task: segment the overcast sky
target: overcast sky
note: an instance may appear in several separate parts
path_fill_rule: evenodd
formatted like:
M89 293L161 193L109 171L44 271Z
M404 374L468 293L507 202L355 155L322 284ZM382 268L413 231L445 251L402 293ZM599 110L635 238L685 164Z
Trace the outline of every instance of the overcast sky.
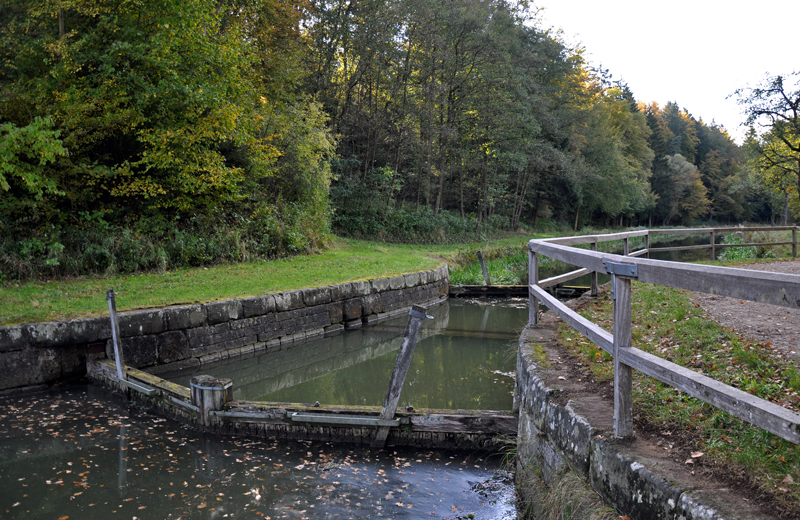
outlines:
M800 69L800 59L797 54L800 40L796 26L800 17L800 0L761 0L757 1L683 0L662 1L642 0L534 0L536 7L544 8L540 13L542 26L563 29L565 42L584 46L590 63L609 69L614 78L626 81L637 99L645 102L656 101L662 106L672 100L697 118L722 124L739 143L745 130L739 125L744 119L734 98L725 99L738 88L758 85L767 74L784 74Z

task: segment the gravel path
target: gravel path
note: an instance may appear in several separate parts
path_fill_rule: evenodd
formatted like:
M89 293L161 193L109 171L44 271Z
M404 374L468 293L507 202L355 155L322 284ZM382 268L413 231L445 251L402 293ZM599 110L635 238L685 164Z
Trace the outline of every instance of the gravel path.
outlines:
M800 310L729 298L700 293L695 293L695 302L701 306L712 319L742 336L748 337L763 343L771 343L773 347L782 351L796 362L800 362ZM740 266L746 269L777 272L800 275L800 261L782 261L777 262Z

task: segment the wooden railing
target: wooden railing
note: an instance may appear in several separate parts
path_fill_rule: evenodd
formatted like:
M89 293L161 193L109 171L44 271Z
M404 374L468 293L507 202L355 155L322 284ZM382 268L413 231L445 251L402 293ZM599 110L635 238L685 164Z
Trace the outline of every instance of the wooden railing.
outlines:
M529 265L530 325L538 325L538 306L540 301L588 339L614 357L614 428L616 437L629 437L633 434L632 411L632 369L638 370L684 392L794 443L800 445L800 414L698 373L632 347L631 300L631 280L678 288L793 308L800 308L800 275L655 260L639 257L656 250L648 248L650 235L701 232L711 233L712 241L708 246L688 246L689 248L708 247L713 249L713 234L720 232L762 230L792 230L793 241L781 244L791 244L796 257L796 227L778 228L736 228L681 230L646 230L623 233L534 240L529 241ZM588 273L593 273L593 294L597 294L596 273L605 273L612 276L613 313L613 335L578 314L546 292L544 288ZM583 268L577 271L540 281L538 277L538 258L539 254ZM623 240L623 255L596 252L598 242ZM645 236L644 248L634 252L628 252L628 239ZM570 247L582 244L592 244L592 250ZM734 244L730 246L779 245L778 244Z

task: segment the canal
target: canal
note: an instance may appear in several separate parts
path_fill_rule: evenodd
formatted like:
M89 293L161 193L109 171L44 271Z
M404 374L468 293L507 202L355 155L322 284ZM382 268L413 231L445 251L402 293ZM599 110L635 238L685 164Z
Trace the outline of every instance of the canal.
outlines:
M0 397L0 518L65 520L91 517L136 519L301 518L516 518L513 483L503 466L506 454L501 447L489 452L457 452L387 448L383 450L309 442L269 441L204 434L127 404L92 386L72 386L30 395ZM402 395L401 406L507 410L511 409L516 343L527 318L526 300L465 301L451 300L428 310L435 319L426 321ZM403 317L299 344L288 348L203 368L200 372L234 379L235 398L335 404L381 404L407 317ZM194 373L173 374L174 379L185 384Z

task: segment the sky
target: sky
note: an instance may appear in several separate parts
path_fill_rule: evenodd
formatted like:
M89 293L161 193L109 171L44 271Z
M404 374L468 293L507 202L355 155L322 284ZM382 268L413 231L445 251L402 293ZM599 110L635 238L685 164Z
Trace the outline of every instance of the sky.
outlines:
M761 0L748 2L733 0L678 0L664 1L642 0L534 0L534 6L541 9L539 15L542 28L563 29L563 39L569 44L581 44L586 50L585 56L591 64L609 70L615 80L621 79L628 84L637 100L645 102L657 101L661 107L672 100L693 115L709 124L713 121L723 126L740 144L746 129L740 125L745 119L735 97L727 98L739 88L755 87L768 75L786 74L800 69L796 23L800 18L800 0Z

